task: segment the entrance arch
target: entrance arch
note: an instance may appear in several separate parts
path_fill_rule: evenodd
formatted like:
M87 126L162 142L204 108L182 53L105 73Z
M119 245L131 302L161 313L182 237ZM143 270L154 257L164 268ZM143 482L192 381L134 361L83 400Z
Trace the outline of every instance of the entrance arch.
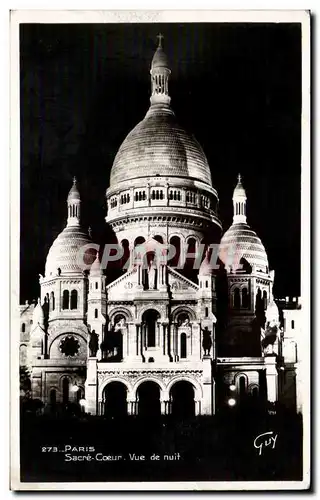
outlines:
M104 415L111 417L122 417L127 415L127 387L122 382L114 381L107 384L103 392L104 411Z
M185 418L189 418L195 416L194 388L190 382L182 380L177 382L171 387L170 392L171 413L174 417Z
M160 392L160 386L155 382L151 381L147 381L140 384L137 390L138 410L138 415L144 417L157 417L161 415Z
M156 310L150 309L145 311L142 317L142 323L144 335L144 343L146 348L152 347L156 347L157 322L160 318L160 314Z

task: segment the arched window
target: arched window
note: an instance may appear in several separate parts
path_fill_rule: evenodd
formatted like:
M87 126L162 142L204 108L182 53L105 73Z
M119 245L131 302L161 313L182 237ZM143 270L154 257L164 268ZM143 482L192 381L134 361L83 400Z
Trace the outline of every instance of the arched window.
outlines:
M72 290L71 293L71 309L77 309L78 305L78 294L76 290Z
M263 305L265 311L267 308L267 291L264 291L263 294Z
M97 319L98 317L98 309L95 309L94 317Z
M50 404L52 409L54 409L56 405L56 391L55 389L51 389L50 392Z
M187 344L186 333L182 332L180 338L180 358L185 359L187 356Z
M254 400L257 400L259 396L259 388L257 387L253 387L251 393Z
M121 245L123 250L123 253L120 262L120 268L123 270L129 269L128 268L130 260L130 254L129 241L125 239L121 241Z
M51 292L50 297L50 308L53 312L55 309L55 299L54 292Z
M249 300L248 291L246 287L244 288L242 288L242 307L244 308L248 308L249 306Z
M98 282L95 282L95 289L98 289Z
M239 379L239 395L240 401L243 400L246 394L246 380L245 376L240 376Z
M205 286L207 289L208 287L208 281L206 279Z
M236 287L234 290L234 308L239 309L240 307L240 292L239 288Z
M62 309L69 309L69 292L68 290L64 290L63 293Z
M195 239L196 238L189 238L187 242L187 250L186 254L187 256L186 261L186 265L189 269L193 269L195 260L196 258L196 247L197 243Z
M25 333L25 323L22 323L21 328L22 333Z
M295 324L294 320L291 320L291 329L294 329L295 328Z
M183 324L188 324L190 320L188 313L184 312L182 312L178 315L177 320L177 322L178 326L185 325Z
M172 267L177 267L180 260L181 246L181 242L179 237L175 236L173 236L170 240L170 245L171 245L175 248L176 252L175 254L170 260L168 264Z
M208 313L209 313L208 307L205 307L205 317L208 317Z
M69 379L64 377L62 385L63 399L63 403L66 404L69 402Z
M154 235L156 236L152 236L154 237L152 238L161 244L163 244L163 240L162 236L158 235Z
M146 347L155 347L156 345L156 336L157 322L159 318L159 314L157 311L153 310L147 310L143 315L143 324L144 334L146 345Z

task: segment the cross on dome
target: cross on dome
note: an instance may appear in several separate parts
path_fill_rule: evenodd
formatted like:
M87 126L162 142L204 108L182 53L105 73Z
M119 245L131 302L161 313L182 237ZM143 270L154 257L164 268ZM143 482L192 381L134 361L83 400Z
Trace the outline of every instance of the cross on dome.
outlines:
M159 33L157 36L158 40L158 48L162 48L162 42L164 38L165 37L161 34L163 33Z
M246 223L246 199L247 199L245 190L242 184L241 174L239 172L238 177L238 182L234 190L233 195L234 214L233 221L235 223Z

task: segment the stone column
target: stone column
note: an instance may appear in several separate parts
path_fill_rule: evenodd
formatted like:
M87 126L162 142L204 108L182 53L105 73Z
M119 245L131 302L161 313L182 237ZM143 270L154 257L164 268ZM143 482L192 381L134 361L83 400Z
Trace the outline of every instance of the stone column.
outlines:
M96 415L98 410L97 405L98 380L97 377L97 357L89 357L87 361L87 378L85 384L86 411L92 415Z
M303 395L304 387L307 391L308 390L308 386L306 386L306 382L303 378L303 372L301 364L301 360L296 363L296 369L295 367L296 375L296 410L299 414L303 412ZM306 401L308 401L308 398L306 398Z
M212 415L214 412L214 405L213 401L214 397L214 385L212 373L212 363L211 358L203 358L203 378L202 376L203 389L202 387L203 392L201 408L201 413L207 415Z
M197 361L201 360L202 358L202 349L201 330L200 325L196 322L191 322L192 345L192 352L191 356L192 360Z
M129 354L129 344L128 333L129 335L128 325L126 328L122 328L121 330L123 342L123 360L124 362L127 358Z
M265 356L264 360L266 367L266 374L267 394L267 398L268 402L273 403L277 402L278 396L278 376L276 364L276 356Z
M168 398L164 399L161 399L160 403L161 405L161 415L168 415L169 413L169 409L170 407Z
M134 322L129 322L127 328L127 358L123 361L127 362L134 361L137 357L137 350L136 346L137 334L136 326Z
M156 347L163 347L162 344L162 340L160 328L161 324L160 322L157 322L156 341Z
M167 325L166 323L162 323L162 334L163 342L162 340L163 346L163 354L166 355L168 351L167 340Z
M138 357L141 353L141 327L140 323L135 325L136 327L136 356Z
M201 404L199 400L194 400L195 408L195 414L196 416L201 414Z
M135 403L135 399L129 398L127 400L127 411L128 415L134 415L135 413L136 407Z

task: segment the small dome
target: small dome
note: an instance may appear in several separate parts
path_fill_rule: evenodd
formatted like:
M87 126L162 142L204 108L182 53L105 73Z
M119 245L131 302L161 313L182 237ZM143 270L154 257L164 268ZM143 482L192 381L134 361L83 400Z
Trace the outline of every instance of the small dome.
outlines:
M238 182L234 190L233 195L233 200L241 198L247 199L245 190L242 184L241 180L241 176L239 173L238 178Z
M152 60L151 67L152 69L161 68L168 68L168 61L167 57L162 48L163 47L158 47L154 55Z
M274 322L278 323L279 321L279 310L277 305L272 296L271 299L267 307L265 314L266 318L266 322L270 322L268 323Z
M208 252L207 252L205 257L203 261L200 266L199 273L199 275L204 276L212 276L214 273L214 269L209 259Z
M40 298L38 298L38 300L33 312L32 322L33 326L33 328L36 328L37 325L43 326L44 322L44 313L43 309L41 305Z
M77 182L75 177L74 176L73 183L73 184L69 192L68 197L68 202L71 199L76 200L74 199L80 200L80 195L79 191L77 187Z
M103 275L103 270L102 270L100 261L99 256L99 252L97 252L96 257L90 269L90 276L99 276Z
M92 243L91 238L79 226L69 227L67 226L58 236L53 243L49 251L46 262L45 271L46 278L51 275L55 276L60 273L82 273L84 269L78 261L79 257L79 252L82 246ZM88 249L85 255L85 264L89 264L93 262L93 257L96 254L94 249Z
M110 186L112 187L121 182L147 176L168 176L190 178L190 180L199 180L211 186L212 185L210 168L206 157L201 147L194 137L186 132L177 122L172 109L150 109L145 118L134 127L120 147L113 163L110 178Z
M249 225L245 223L236 223L231 226L222 237L219 250L219 258L225 265L229 265L236 268L239 265L242 258L246 260L251 266L256 266L256 270L268 273L268 258L264 247L260 239L255 232L251 229Z

